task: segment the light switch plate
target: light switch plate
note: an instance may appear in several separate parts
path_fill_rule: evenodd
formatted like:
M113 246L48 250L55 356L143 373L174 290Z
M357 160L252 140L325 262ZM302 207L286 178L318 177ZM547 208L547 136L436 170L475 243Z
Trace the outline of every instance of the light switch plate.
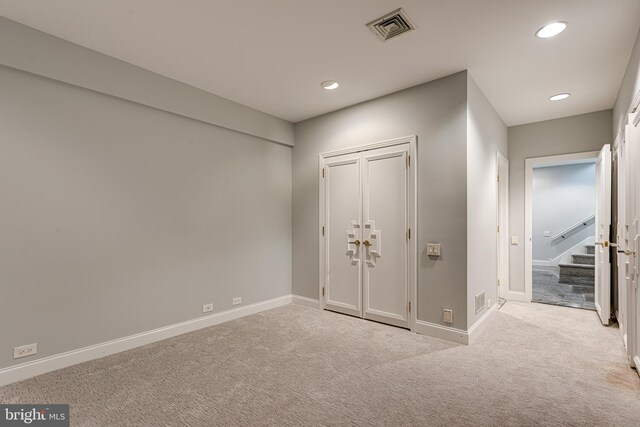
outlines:
M549 231L544 231L543 233L543 237L549 237L551 236L551 232Z
M439 257L441 254L441 245L438 243L427 243L427 255L430 256L435 257Z
M519 243L519 236L511 236L511 245L518 245Z
M445 323L453 323L453 314L451 309L444 309L443 312L443 319Z

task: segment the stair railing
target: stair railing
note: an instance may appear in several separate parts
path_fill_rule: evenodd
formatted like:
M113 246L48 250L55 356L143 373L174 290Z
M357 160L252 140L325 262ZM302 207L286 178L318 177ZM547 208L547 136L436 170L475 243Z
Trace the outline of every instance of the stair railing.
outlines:
M554 245L564 240L574 234L595 223L595 214L593 214L588 217L580 221L556 235L552 239L551 244Z

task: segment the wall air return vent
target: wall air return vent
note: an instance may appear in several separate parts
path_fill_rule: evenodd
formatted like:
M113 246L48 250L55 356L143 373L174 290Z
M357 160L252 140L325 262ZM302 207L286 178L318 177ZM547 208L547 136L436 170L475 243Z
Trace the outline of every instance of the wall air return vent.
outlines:
M482 292L475 296L475 311L476 315L478 313L485 308L485 291L482 291Z
M367 25L371 30L381 41L385 41L415 29L415 27L401 8L394 11L367 24Z

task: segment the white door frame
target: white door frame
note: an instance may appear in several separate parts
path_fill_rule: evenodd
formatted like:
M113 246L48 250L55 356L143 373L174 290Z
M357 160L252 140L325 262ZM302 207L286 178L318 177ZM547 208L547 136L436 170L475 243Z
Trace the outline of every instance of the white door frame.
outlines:
M498 284L497 297L507 299L509 290L509 254L510 250L509 241L509 161L503 154L498 151L496 153L496 172L497 180L496 184L497 206L497 242L498 264L497 268L498 274Z
M325 189L323 177L325 160L332 157L399 145L408 143L410 160L409 171L409 180L408 221L411 232L411 237L408 242L409 250L408 262L409 296L409 301L411 309L409 315L409 329L414 332L416 328L417 308L417 182L417 135L412 135L404 137L368 144L319 154L319 235L319 294L320 308L325 309L325 300L323 296L323 290L325 278L325 240L323 235L325 224Z
M595 161L598 157L599 151L586 152L531 158L525 159L525 259L525 302L532 302L532 219L533 215L532 208L532 188L533 172L534 168L549 166L584 163L588 161Z

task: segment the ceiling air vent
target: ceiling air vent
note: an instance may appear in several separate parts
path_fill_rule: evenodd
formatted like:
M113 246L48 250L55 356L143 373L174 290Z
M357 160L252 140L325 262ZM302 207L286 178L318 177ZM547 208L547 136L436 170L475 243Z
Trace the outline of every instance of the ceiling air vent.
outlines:
M367 24L367 25L376 36L383 41L385 41L415 29L415 27L401 8L394 11Z

